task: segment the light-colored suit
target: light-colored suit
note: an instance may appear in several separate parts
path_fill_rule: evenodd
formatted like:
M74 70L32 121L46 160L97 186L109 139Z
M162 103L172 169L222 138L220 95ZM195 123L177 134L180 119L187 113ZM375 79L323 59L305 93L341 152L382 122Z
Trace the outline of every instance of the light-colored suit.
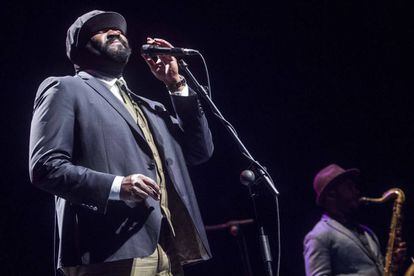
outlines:
M375 276L383 275L383 258L380 249L379 241L376 236L371 230L364 226L360 225L363 230L369 244L370 250L365 247L355 233L350 230L337 221L331 218L327 215L323 215L321 219L315 226L306 236L304 240L304 255L306 274L308 276L339 275L352 275Z

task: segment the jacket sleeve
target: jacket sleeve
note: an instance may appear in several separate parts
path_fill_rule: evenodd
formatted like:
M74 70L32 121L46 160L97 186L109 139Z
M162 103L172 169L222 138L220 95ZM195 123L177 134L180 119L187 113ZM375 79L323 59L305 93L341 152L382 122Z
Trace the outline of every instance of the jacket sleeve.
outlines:
M211 134L206 117L196 94L190 90L190 95L185 97L183 96L171 96L173 105L177 115L178 123L183 133L183 141L181 146L182 148L188 165L197 165L205 162L212 156L214 148Z
M331 270L330 255L329 246L327 241L323 239L324 235L316 237L312 234L308 234L305 238L304 243L304 256L306 275L309 276L322 276L331 275L332 271Z
M78 204L95 211L103 213L105 212L111 186L115 175L98 172L72 163L73 159L76 131L76 117L77 109L75 92L68 83L68 79L51 77L45 80L40 86L36 96L30 134L29 172L32 183L36 186L59 197L63 198L74 204Z

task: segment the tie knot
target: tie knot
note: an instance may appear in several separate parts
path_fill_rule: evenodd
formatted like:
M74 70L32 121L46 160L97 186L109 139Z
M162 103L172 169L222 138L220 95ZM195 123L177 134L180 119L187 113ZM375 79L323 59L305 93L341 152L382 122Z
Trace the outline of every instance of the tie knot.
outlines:
M120 89L126 91L124 92L128 91L128 88L124 79L121 78L116 80L116 84Z

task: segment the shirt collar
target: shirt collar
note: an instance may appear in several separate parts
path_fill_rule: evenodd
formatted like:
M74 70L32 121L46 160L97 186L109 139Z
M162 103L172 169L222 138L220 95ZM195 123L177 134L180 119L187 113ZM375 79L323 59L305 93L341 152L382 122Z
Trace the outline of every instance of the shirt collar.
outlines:
M98 80L102 82L110 89L115 85L118 78L114 78L106 76L103 75L96 71L92 70L87 70L89 71L83 71L87 74L98 79ZM124 78L121 76L119 79L125 82Z

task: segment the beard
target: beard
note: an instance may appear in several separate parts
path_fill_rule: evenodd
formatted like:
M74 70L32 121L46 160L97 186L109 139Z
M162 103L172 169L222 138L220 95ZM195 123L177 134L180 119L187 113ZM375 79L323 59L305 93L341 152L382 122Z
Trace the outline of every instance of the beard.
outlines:
M104 43L98 42L100 41L91 40L92 46L102 54L102 56L114 62L122 65L126 65L128 61L131 54L131 50L127 41L120 36L116 35L108 35L107 39ZM117 39L120 43L112 45Z
M108 35L103 43L98 40L90 39L86 45L82 48L80 48L74 61L75 69L77 72L83 70L93 70L99 72L104 75L117 78L121 76L131 54L131 50L127 41L118 35ZM116 39L121 43L113 44Z

